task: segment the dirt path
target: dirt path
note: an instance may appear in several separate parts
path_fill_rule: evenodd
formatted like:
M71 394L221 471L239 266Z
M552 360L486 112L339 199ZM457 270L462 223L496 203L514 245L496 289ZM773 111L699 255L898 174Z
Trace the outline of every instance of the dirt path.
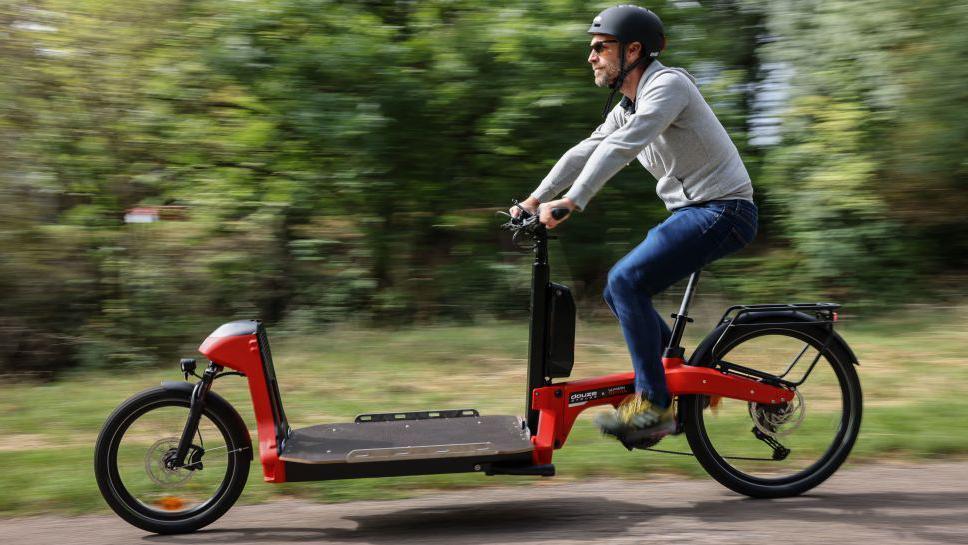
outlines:
M968 462L950 462L924 465L880 465L844 470L807 496L772 501L750 500L733 494L711 480L602 481L571 483L535 480L536 486L486 489L443 493L403 501L371 501L328 505L288 500L255 506L237 506L215 524L190 536L153 536L141 532L113 516L57 517L48 516L0 520L0 543L85 544L279 544L308 543L484 545L499 544L617 544L709 542L720 544L783 543L968 543Z

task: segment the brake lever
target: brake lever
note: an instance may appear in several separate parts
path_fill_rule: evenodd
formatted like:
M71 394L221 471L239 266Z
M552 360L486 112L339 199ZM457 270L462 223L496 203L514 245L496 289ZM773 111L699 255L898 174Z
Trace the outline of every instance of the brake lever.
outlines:
M516 216L502 210L496 211L495 215L502 215L509 218L507 222L502 225L502 228L508 230L517 231L522 229L527 226L532 218L536 217L519 203L518 201L512 199L512 207L517 207L521 212Z
M529 211L518 203L514 203L514 207L515 206L520 209L520 213L518 217L523 220L526 220L530 218L534 215Z

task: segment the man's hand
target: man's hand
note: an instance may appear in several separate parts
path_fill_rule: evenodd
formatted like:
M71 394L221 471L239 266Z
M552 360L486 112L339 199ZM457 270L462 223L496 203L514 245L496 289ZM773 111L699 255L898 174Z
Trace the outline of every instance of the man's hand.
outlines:
M540 221L549 229L553 229L559 224L570 218L570 212L576 208L576 205L569 197L544 203L539 205L538 209L540 217ZM565 208L569 210L569 214L559 220L553 219L551 212L555 208Z
M509 209L509 212L512 217L517 218L521 213L521 208L523 208L533 215L535 214L540 204L540 201L533 197L528 197L528 198Z

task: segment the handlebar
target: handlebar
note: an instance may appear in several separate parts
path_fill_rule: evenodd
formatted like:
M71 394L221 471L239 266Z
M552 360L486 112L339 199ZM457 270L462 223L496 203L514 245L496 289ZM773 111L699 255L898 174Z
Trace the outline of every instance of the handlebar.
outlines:
M540 222L537 214L533 214L521 207L520 212L517 217L511 217L502 227L502 228L513 232L515 241L522 232L532 237L545 233L545 226ZM556 208L551 209L551 216L556 220L560 220L567 216L572 211L567 208Z
M566 208L553 208L551 212L552 217L557 220L563 219L565 217L570 213L570 210Z
M560 207L556 207L551 210L552 217L556 220L560 220L567 216L571 211L567 208ZM533 217L534 215L522 207L518 219L527 219Z

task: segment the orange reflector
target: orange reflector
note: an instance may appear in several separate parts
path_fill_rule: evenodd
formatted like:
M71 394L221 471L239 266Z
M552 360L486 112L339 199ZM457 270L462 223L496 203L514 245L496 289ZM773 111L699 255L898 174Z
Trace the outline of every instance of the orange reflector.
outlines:
M173 511L179 510L183 509L185 505L185 501L183 499L176 497L168 496L160 499L155 502L157 506L164 510Z
M709 396L710 400L709 405L714 413L718 411L719 405L721 404L722 396Z

